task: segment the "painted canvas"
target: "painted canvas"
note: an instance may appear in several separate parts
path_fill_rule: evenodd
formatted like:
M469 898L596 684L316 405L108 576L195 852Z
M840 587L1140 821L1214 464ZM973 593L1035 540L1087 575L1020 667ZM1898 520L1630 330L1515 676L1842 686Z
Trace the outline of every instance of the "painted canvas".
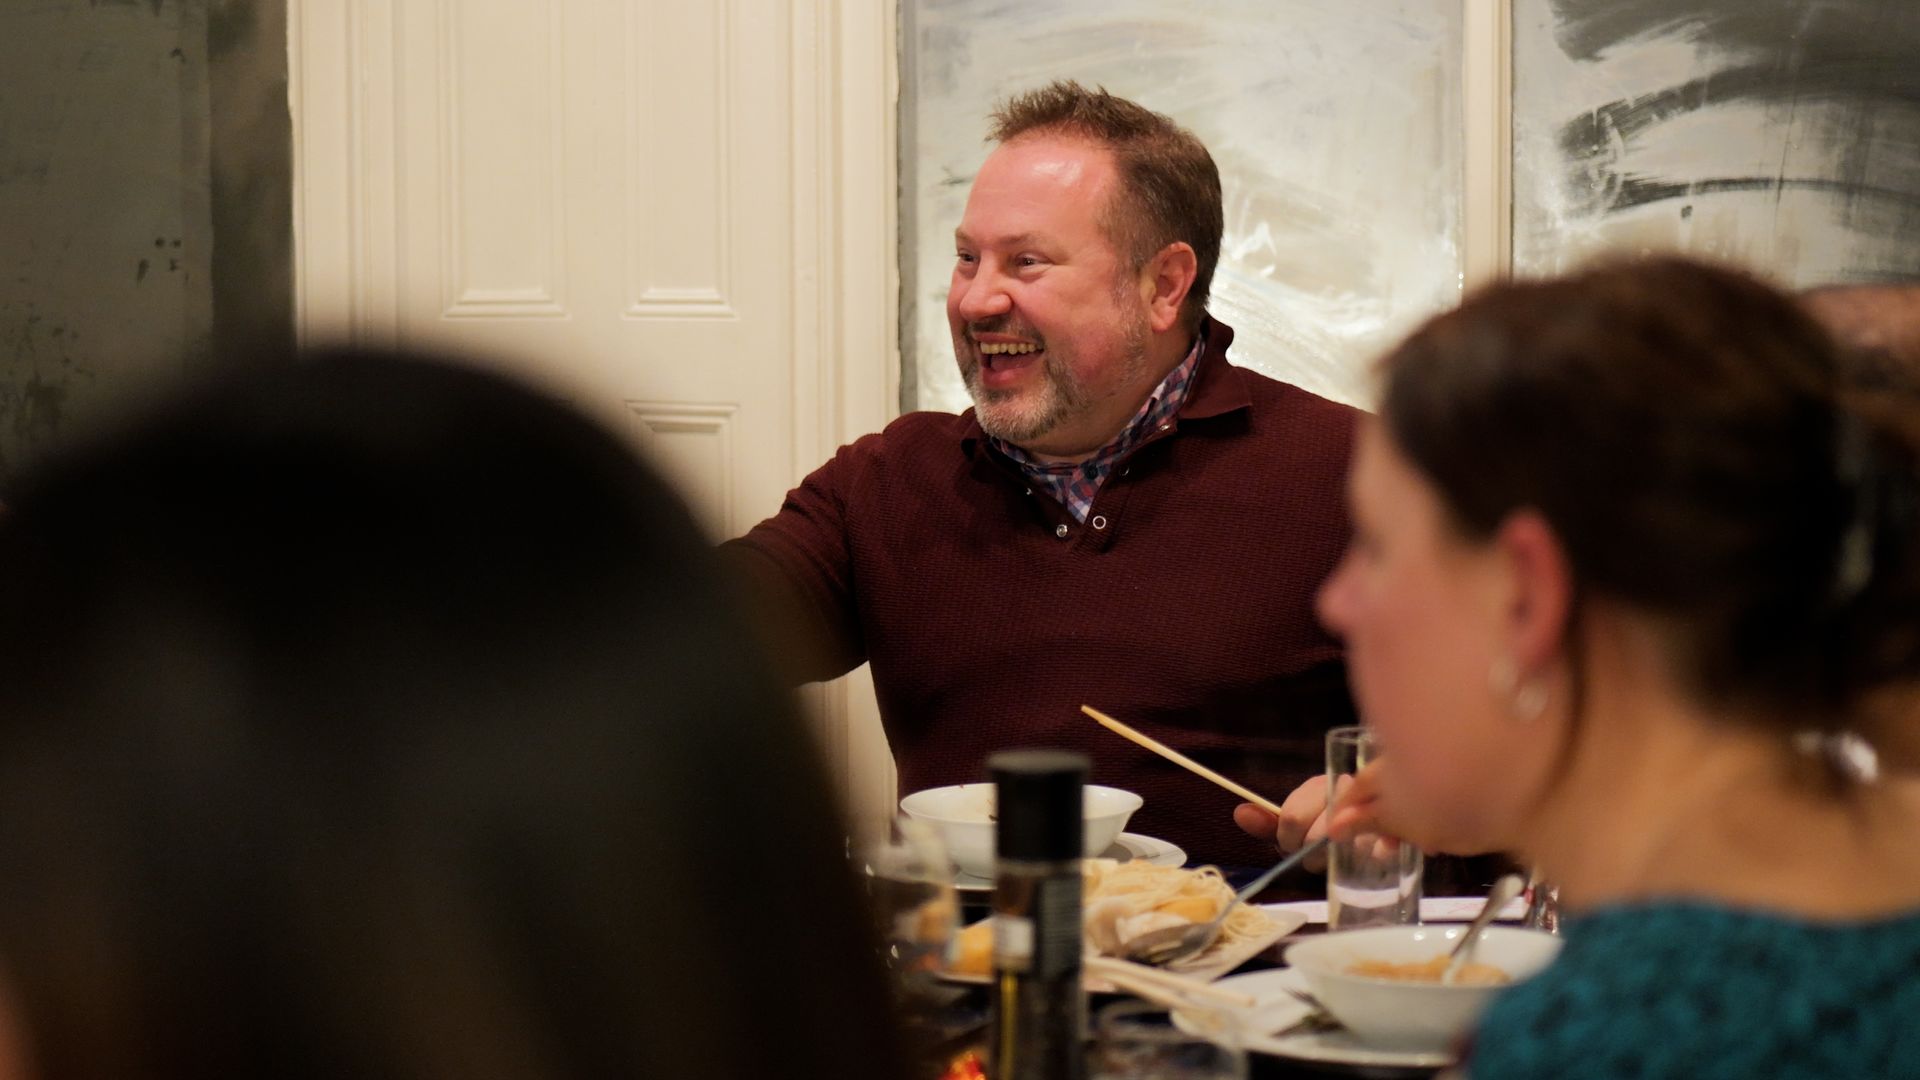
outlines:
M1222 172L1226 228L1211 310L1236 329L1235 361L1339 400L1365 405L1370 396L1365 363L1423 317L1458 300L1461 276L1462 123L1459 86L1463 20L1460 0L1372 0L1361 6L1305 0L904 0L901 129L904 407L961 410L968 404L953 358L943 305L953 261L952 233L961 216L971 177L987 153L987 114L998 99L1061 77L1096 84L1176 118L1206 142Z
M1843 281L1877 281L1920 275L1920 4L1906 0L1513 0L1514 267L1517 273L1549 273L1607 251L1679 250L1746 264L1792 287Z

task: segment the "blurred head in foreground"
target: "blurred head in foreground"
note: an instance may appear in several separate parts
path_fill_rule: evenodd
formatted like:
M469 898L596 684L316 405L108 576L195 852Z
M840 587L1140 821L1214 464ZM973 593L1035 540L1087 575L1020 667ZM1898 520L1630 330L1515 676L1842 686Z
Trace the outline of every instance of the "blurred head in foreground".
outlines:
M390 355L328 355L209 386L49 464L14 490L0 532L0 970L12 1066L36 1077L473 1077L846 1075L850 1065L890 1073L885 987L844 855L843 829L798 717L767 677L706 570L706 547L674 495L611 436L565 408L485 373Z
M1828 766L1795 749L1796 733L1848 729L1875 689L1913 677L1920 664L1920 560L1915 559L1916 415L1904 402L1856 386L1841 351L1793 300L1740 273L1667 258L1602 266L1567 278L1496 285L1428 323L1385 359L1381 415L1362 436L1351 485L1357 540L1320 599L1323 617L1346 637L1357 700L1388 746L1380 765L1380 811L1407 836L1443 850L1514 849L1595 890L1654 888L1657 862L1686 848L1678 808L1718 813L1746 798L1779 796L1773 813L1803 793L1816 807L1836 783ZM1657 858L1638 844L1677 844Z

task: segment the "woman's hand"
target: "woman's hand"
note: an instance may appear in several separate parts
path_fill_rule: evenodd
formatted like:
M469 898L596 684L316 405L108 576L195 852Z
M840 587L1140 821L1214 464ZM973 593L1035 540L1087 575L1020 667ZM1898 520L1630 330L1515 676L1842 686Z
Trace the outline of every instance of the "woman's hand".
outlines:
M1281 853L1290 853L1321 837L1327 830L1327 782L1324 775L1311 777L1286 797L1281 804L1281 814L1277 816L1251 803L1240 804L1234 811L1234 822L1244 831L1255 837L1273 841ZM1309 857L1302 865L1311 872L1324 872L1326 858L1323 850Z
M1282 854L1292 852L1326 834L1336 841L1349 841L1358 836L1370 836L1376 846L1375 856L1388 857L1402 842L1380 818L1379 765L1376 761L1354 775L1341 777L1330 809L1327 804L1327 777L1315 776L1301 785L1282 802L1279 817L1251 803L1240 804L1234 811L1234 821L1243 831L1263 839L1272 839ZM1323 851L1309 857L1303 865L1312 872L1323 872L1327 861Z
M1375 762L1366 766L1341 785L1331 809L1328 830L1334 839L1346 841L1357 835L1370 833L1391 835L1391 830L1386 828L1380 817L1379 784L1379 764Z

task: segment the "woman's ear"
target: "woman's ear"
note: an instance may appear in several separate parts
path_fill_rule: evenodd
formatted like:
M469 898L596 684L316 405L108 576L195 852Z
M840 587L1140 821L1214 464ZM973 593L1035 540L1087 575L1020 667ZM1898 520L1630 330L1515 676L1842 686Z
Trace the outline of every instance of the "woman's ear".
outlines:
M1535 510L1519 510L1508 516L1495 534L1494 545L1504 565L1509 583L1503 618L1510 656L1521 673L1537 672L1551 662L1564 646L1573 605L1574 583L1565 550L1551 525Z

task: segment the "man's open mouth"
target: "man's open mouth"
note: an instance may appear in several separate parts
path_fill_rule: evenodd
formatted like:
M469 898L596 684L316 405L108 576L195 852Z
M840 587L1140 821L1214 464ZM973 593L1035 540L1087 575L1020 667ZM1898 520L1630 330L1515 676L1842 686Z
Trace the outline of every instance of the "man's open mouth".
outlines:
M1030 357L1044 351L1042 346L1032 343L977 343L984 365L991 370L995 370L1020 364Z

